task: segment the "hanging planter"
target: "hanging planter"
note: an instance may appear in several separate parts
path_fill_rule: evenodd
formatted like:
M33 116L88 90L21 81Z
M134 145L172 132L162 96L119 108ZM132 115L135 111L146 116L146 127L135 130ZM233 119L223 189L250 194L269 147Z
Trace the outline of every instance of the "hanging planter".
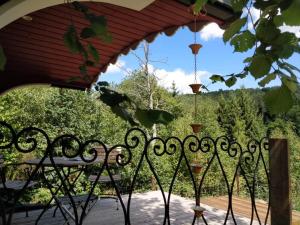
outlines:
M200 218L203 214L203 213L205 210L205 208L201 207L198 205L197 205L192 208L194 211L196 218Z
M194 123L189 125L192 127L193 133L195 133L195 134L200 132L201 127L202 129L202 124Z
M196 55L198 54L199 50L202 46L201 44L195 43L194 44L190 44L189 46L191 49L193 54Z
M200 89L202 85L198 83L194 83L189 85L191 87L192 91L192 92L196 94L200 92Z
M202 165L197 162L192 162L194 163L190 163L192 164L190 165L192 169L192 172L195 174L199 174L200 173L202 169Z

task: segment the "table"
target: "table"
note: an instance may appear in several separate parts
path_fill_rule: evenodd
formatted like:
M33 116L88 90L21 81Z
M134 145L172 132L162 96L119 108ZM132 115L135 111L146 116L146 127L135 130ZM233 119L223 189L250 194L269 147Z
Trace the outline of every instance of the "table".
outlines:
M80 205L80 202L84 202L84 204L87 199L87 195L85 199L84 196L76 196L76 193L73 188L76 182L80 176L83 172L85 167L99 163L103 161L98 158L91 162L87 162L83 161L80 157L71 158L61 157L52 157L54 163L63 177L65 181L66 187L67 185L67 190L65 189L62 180L54 192L54 185L49 182L46 176L46 173L57 172L54 168L53 161L49 158L45 158L41 163L42 159L34 159L28 160L24 163L35 166L41 166L42 171L41 175L44 182L45 182L51 193L52 197L36 221L37 225L39 221L48 208L50 208L53 199L56 203L56 207L54 216L58 208L60 210L65 220L68 221L66 214L74 221L76 221L76 217L74 215L67 206L68 201L68 197L59 197L57 196L60 190L64 193L69 192L74 194L73 199L74 203ZM90 199L92 203L88 210L89 211L93 206L96 202L97 196L92 195ZM72 183L69 179L70 175L77 173ZM49 171L46 171L46 168L53 168ZM71 171L72 168L78 168L74 171ZM64 168L67 168L67 172L64 171Z

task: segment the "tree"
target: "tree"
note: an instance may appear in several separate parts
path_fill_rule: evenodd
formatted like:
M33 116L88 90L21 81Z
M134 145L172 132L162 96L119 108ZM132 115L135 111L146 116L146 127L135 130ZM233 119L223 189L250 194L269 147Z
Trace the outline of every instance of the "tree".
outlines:
M178 89L176 87L175 81L173 80L171 88L172 96L174 97L178 95L179 93Z
M132 72L118 87L121 92L127 93L129 97L135 101L138 105L144 108L151 110L165 110L171 112L176 117L180 112L180 107L173 98L171 100L171 94L167 90L163 88L158 85L158 81L154 70L153 72L149 70L151 60L149 58L150 51L148 42L143 42L143 57L135 55L138 60L140 64L140 68ZM152 137L156 137L158 132L157 125L155 122L152 127L150 132Z
M265 136L266 130L264 127L262 114L259 110L259 105L257 105L257 101L247 91L242 89L228 95L225 100L224 96L222 96L219 102L218 117L218 121L220 125L224 130L227 136L233 139L235 138L240 143L246 144L250 138L259 139Z

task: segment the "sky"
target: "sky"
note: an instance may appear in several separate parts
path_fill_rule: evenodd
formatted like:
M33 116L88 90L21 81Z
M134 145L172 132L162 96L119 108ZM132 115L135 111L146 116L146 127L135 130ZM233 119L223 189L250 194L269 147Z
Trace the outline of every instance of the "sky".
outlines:
M248 88L257 88L259 81L250 76L244 79L239 79L235 85L228 89L224 83L216 83L212 84L209 78L212 74L228 75L229 74L241 72L244 67L243 60L248 56L252 56L253 50L245 53L234 53L234 49L229 43L225 44L222 38L223 30L219 28L217 24L211 23L196 34L197 42L203 45L197 57L197 81L208 87L209 91L213 91L235 89L243 87ZM188 85L194 82L194 57L188 45L193 43L194 34L187 28L180 28L173 36L169 37L164 34L160 34L149 46L150 52L150 72L154 72L158 80L158 84L168 89L170 89L174 80L177 89L182 93L192 93ZM143 57L143 52L141 44L135 51L125 56L120 56L116 64L109 66L107 72L100 75L99 80L106 81L118 84L132 71L140 68L139 61L136 56ZM292 64L300 68L300 54L294 54L288 61ZM294 32L300 39L300 27L285 27L281 28L285 31ZM268 86L281 85L278 79L271 82Z

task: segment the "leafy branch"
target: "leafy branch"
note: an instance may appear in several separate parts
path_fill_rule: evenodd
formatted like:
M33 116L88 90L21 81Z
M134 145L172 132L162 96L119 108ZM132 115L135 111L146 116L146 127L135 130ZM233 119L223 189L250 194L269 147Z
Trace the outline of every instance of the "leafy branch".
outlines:
M112 37L107 29L107 24L106 20L104 16L97 16L89 11L88 7L76 1L71 3L75 10L83 14L84 18L89 22L89 26L85 27L78 31L73 20L71 18L71 23L68 27L63 37L65 45L69 49L71 53L76 54L80 54L82 58L83 62L79 67L80 72L84 80L90 81L90 77L88 75L88 67L95 67L99 65L100 59L100 55L98 51L94 46L89 40L91 38L98 38L105 42L112 42Z
M285 61L295 53L300 53L299 38L293 33L281 31L280 27L284 25L295 26L300 25L300 19L299 15L300 9L300 2L297 0L284 0L272 1L256 0L255 2L251 0L231 0L232 9L241 16L229 25L223 35L223 40L225 43L229 42L234 48L234 52L245 52L254 48L254 54L244 60L245 66L241 72L223 76L215 74L209 78L214 82L223 82L229 87L233 86L237 81L237 79L242 79L250 75L259 80L258 85L263 87L273 80L277 78L281 79L281 87L278 89L272 89L266 94L264 99L268 109L272 114L286 112L293 106L296 97L295 93L299 84L297 76L300 72L298 68ZM196 0L194 9L199 12L207 1L203 0ZM260 11L260 17L255 22L250 9L256 9Z
M109 106L114 114L124 120L129 122L133 126L142 125L150 129L154 124L162 124L166 125L174 120L174 116L168 112L163 110L147 109L143 109L141 108L125 94L122 94L108 88L109 84L106 82L98 82L96 86L95 85L95 90L99 92L100 96L99 99L104 103Z

